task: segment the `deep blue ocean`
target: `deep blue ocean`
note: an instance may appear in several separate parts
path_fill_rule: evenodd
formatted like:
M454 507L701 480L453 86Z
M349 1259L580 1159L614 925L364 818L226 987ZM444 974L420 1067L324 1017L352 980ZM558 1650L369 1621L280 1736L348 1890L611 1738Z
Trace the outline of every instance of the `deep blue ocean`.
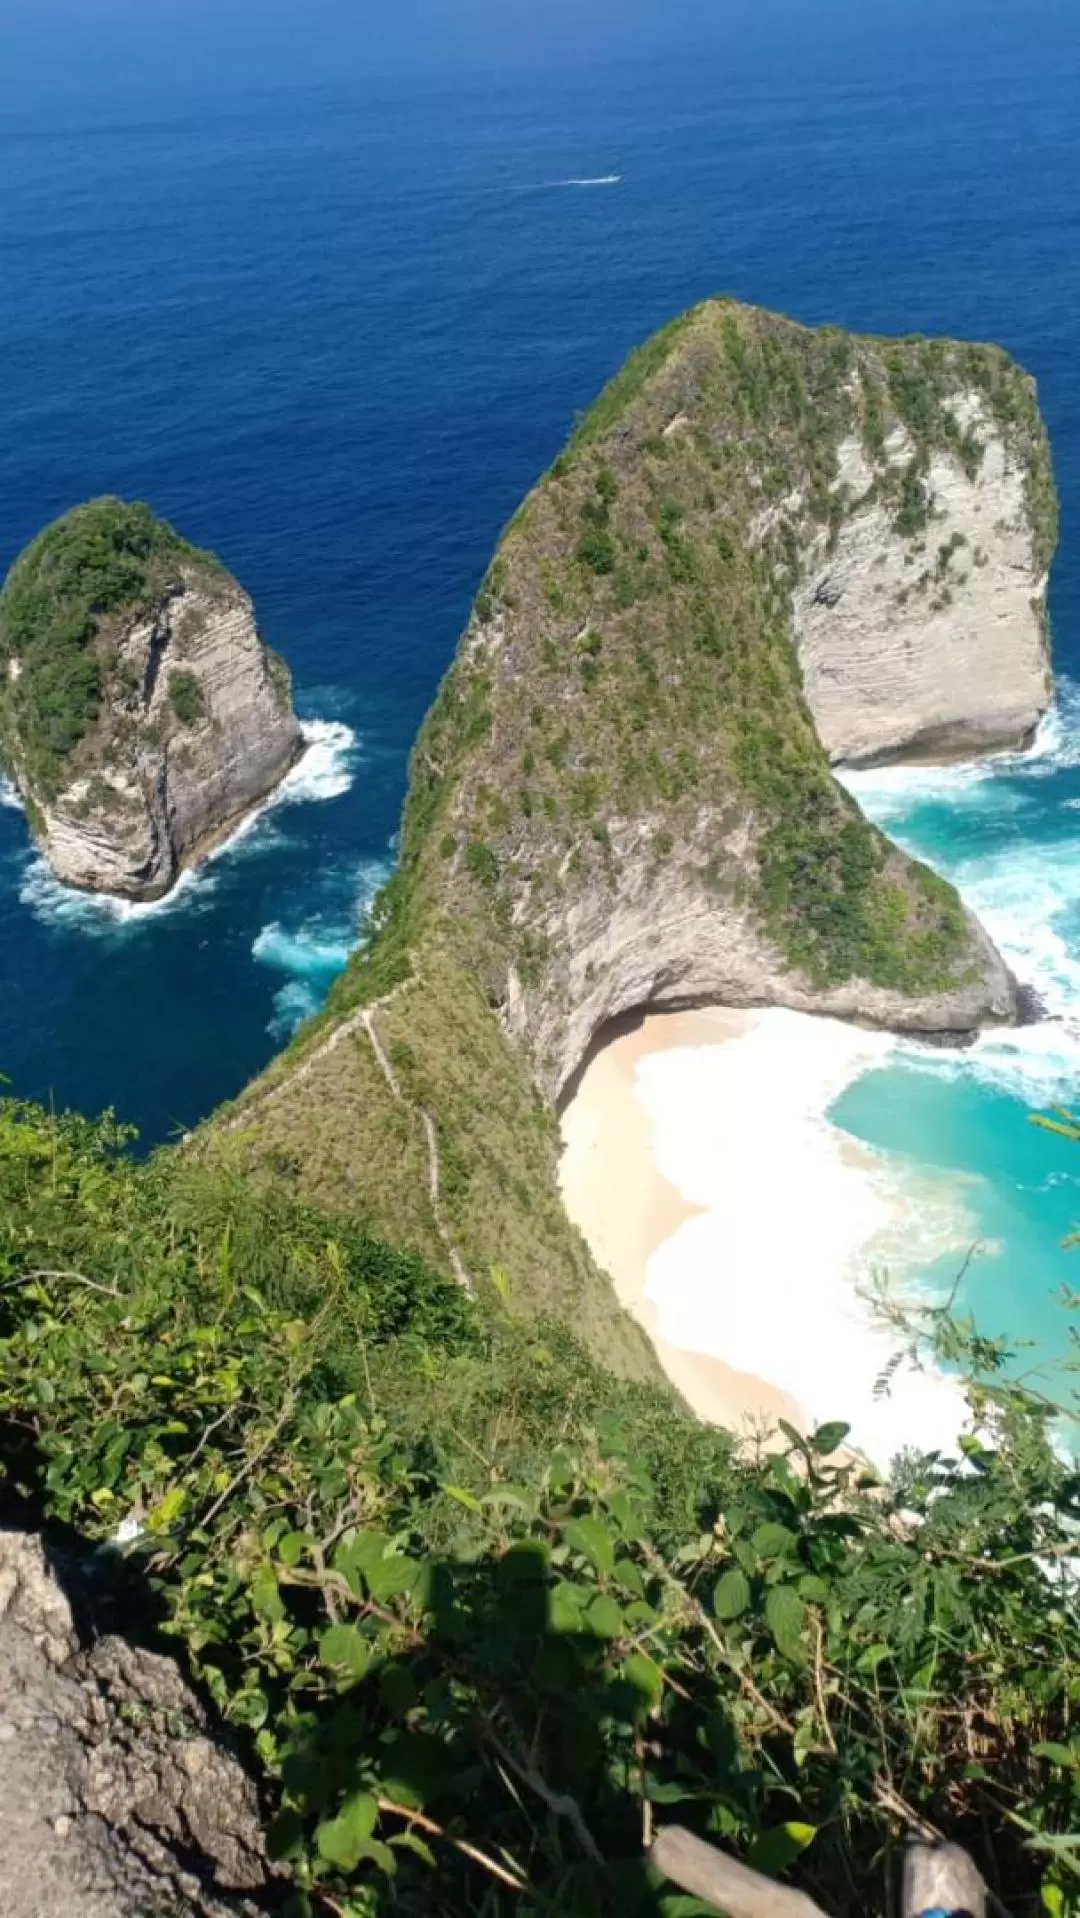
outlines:
M1050 1334L1052 1288L1075 1271L1057 1241L1080 1213L1080 1152L1027 1126L1028 1107L1078 1097L1080 993L1080 697L1080 449L1080 21L1073 0L930 0L712 5L553 6L549 21L473 0L459 10L407 0L388 25L365 6L255 7L236 0L149 9L118 0L83 9L45 0L30 22L20 9L0 73L0 570L44 523L77 501L107 491L148 500L191 539L216 549L253 595L265 638L286 654L318 744L297 790L160 909L122 916L50 885L14 808L0 810L0 1064L17 1092L94 1110L111 1104L152 1143L195 1121L261 1067L343 964L365 900L389 865L411 738L447 664L499 529L628 348L690 302L723 290L815 323L1001 340L1036 375L1054 446L1064 524L1051 595L1063 705L1031 761L982 773L866 783L863 802L901 837L953 873L1059 1018L1035 1040L934 1063L898 1059L845 1094L839 1117L871 1142L964 1177L980 1232L1000 1248L972 1283L989 1319Z

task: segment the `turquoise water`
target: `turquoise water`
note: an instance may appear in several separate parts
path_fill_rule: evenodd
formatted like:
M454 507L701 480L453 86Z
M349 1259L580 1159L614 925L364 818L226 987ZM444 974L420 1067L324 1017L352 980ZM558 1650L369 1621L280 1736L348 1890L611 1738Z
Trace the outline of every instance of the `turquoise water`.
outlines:
M1059 1302L1063 1288L1080 1287L1080 1255L1060 1243L1080 1222L1080 1148L1031 1124L1032 1112L1080 1105L1080 686L1062 678L1056 705L1031 753L961 769L894 769L848 776L848 783L868 813L898 841L952 878L1022 979L1042 1000L1043 1018L1020 1031L984 1035L969 1051L900 1044L888 1064L859 1078L839 1099L830 1114L838 1124L878 1150L898 1155L950 1183L956 1203L968 1215L971 1243L979 1246L957 1295L987 1334L1032 1342L1017 1363L1059 1366L1069 1351L1072 1316ZM929 1286L951 1287L960 1263L954 1250L921 1271Z

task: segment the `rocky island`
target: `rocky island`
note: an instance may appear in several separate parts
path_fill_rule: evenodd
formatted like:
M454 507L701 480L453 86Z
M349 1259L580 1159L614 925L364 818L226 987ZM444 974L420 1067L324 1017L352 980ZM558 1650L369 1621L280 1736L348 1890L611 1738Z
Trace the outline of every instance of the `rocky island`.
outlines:
M278 784L303 750L286 664L258 636L251 600L215 557L188 544L144 505L105 498L75 509L46 529L16 560L0 595L0 756L24 803L33 833L58 880L75 887L141 901L159 898Z
M499 1262L522 1300L566 1312L607 1360L637 1366L641 1356L559 1205L555 1105L608 1023L629 1011L707 1005L814 1010L906 1032L961 1035L1017 1017L1017 985L950 884L888 842L834 777L830 764L1023 745L1051 697L1044 589L1056 538L1056 494L1032 381L996 347L859 338L721 300L688 312L631 357L505 531L452 666L414 749L399 868L378 909L376 932L336 988L328 1010L237 1104L225 1124L257 1161L289 1166L300 1187L332 1205L357 1208L472 1281Z

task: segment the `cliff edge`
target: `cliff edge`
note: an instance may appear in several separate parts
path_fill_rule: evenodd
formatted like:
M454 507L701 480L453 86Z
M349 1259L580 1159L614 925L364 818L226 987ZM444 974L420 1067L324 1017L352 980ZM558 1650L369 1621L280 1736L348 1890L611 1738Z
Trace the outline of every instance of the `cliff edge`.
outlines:
M156 899L275 787L303 748L286 666L260 640L250 599L214 557L191 546L146 507L103 498L74 510L45 530L15 562L0 595L0 754L25 803L32 831L58 879L75 887L143 900Z
M632 1010L710 1003L812 1010L914 1033L962 1035L1017 1015L1016 982L951 886L874 829L832 774L829 761L1023 744L1050 698L1043 589L1056 537L1056 500L1033 384L999 349L919 340L890 342L813 329L725 300L689 312L632 356L505 531L458 652L414 749L398 871L380 903L370 939L335 990L329 1010L239 1102L221 1129L329 1203L370 1213L387 1233L476 1278L498 1262L523 1297L569 1315L612 1359L612 1313L557 1202L554 1104L609 1021Z

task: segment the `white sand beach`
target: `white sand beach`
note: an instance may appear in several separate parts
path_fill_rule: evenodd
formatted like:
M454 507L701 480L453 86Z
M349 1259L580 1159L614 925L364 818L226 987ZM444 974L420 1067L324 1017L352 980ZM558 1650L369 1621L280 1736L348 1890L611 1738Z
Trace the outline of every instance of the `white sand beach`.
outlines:
M853 1443L882 1465L907 1444L950 1446L962 1421L963 1403L953 1383L931 1372L902 1371L884 1395L874 1388L898 1343L858 1291L883 1269L896 1279L912 1266L954 1249L959 1264L972 1240L960 1182L933 1177L869 1150L828 1121L828 1110L847 1084L890 1054L890 1036L783 1010L752 1012L712 1009L648 1016L592 1059L563 1115L562 1187L568 1209L627 1305L653 1338L666 1373L701 1417L745 1432L762 1432L783 1416L805 1429L832 1418L849 1421Z

